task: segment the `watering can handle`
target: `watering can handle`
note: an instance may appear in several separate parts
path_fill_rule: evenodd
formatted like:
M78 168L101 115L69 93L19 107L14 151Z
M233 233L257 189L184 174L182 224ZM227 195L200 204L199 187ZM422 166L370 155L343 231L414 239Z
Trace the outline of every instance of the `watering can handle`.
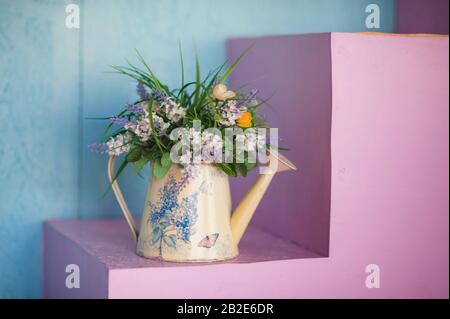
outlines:
M113 191L122 211L127 222L133 234L135 241L137 241L138 237L138 232L136 224L130 211L125 201L121 191L118 184L116 180L113 180L115 174L114 172L115 162L116 156L110 156L108 163L108 175Z

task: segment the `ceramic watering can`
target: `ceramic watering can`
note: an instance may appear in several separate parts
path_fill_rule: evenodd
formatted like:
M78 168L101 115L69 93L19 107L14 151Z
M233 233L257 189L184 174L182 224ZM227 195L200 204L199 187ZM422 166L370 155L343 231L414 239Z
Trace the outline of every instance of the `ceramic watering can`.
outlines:
M182 262L197 262L218 261L238 257L238 245L258 205L274 176L278 172L297 169L291 162L281 155L272 151L269 157L270 161L277 161L277 169L265 174L261 174L233 212L231 213L232 208L228 176L212 164L199 164L193 171L184 170L174 163L164 178L160 179L152 178L148 188L140 230L138 230L136 225L116 181L112 183L113 190L134 237L137 242L137 254L147 258L159 258L167 261ZM111 156L108 163L108 174L110 181L113 181L115 157Z

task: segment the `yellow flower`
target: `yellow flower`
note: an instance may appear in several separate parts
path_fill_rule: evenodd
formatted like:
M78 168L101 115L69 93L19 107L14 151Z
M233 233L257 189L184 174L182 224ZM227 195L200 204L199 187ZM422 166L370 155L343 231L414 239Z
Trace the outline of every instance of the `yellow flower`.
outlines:
M244 112L241 116L236 122L239 127L244 128L248 128L252 126L252 114L249 112Z

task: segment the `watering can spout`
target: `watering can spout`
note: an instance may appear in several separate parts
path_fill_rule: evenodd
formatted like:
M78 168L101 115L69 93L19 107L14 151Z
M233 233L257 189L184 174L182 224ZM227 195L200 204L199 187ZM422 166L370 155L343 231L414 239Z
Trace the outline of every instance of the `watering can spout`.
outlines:
M235 243L238 244L246 230L249 223L257 207L264 195L273 178L276 173L285 171L296 170L296 166L285 157L274 150L270 150L268 153L269 165L263 168L263 172L259 176L255 182L240 202L233 213L231 219L231 227L232 237Z

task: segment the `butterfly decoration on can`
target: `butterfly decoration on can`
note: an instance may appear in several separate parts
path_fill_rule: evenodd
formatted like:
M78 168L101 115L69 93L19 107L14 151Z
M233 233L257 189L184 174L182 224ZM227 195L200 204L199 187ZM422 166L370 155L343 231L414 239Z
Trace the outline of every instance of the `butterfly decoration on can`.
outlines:
M219 233L214 233L204 237L198 244L198 247L209 248L213 247L215 244L219 236Z

